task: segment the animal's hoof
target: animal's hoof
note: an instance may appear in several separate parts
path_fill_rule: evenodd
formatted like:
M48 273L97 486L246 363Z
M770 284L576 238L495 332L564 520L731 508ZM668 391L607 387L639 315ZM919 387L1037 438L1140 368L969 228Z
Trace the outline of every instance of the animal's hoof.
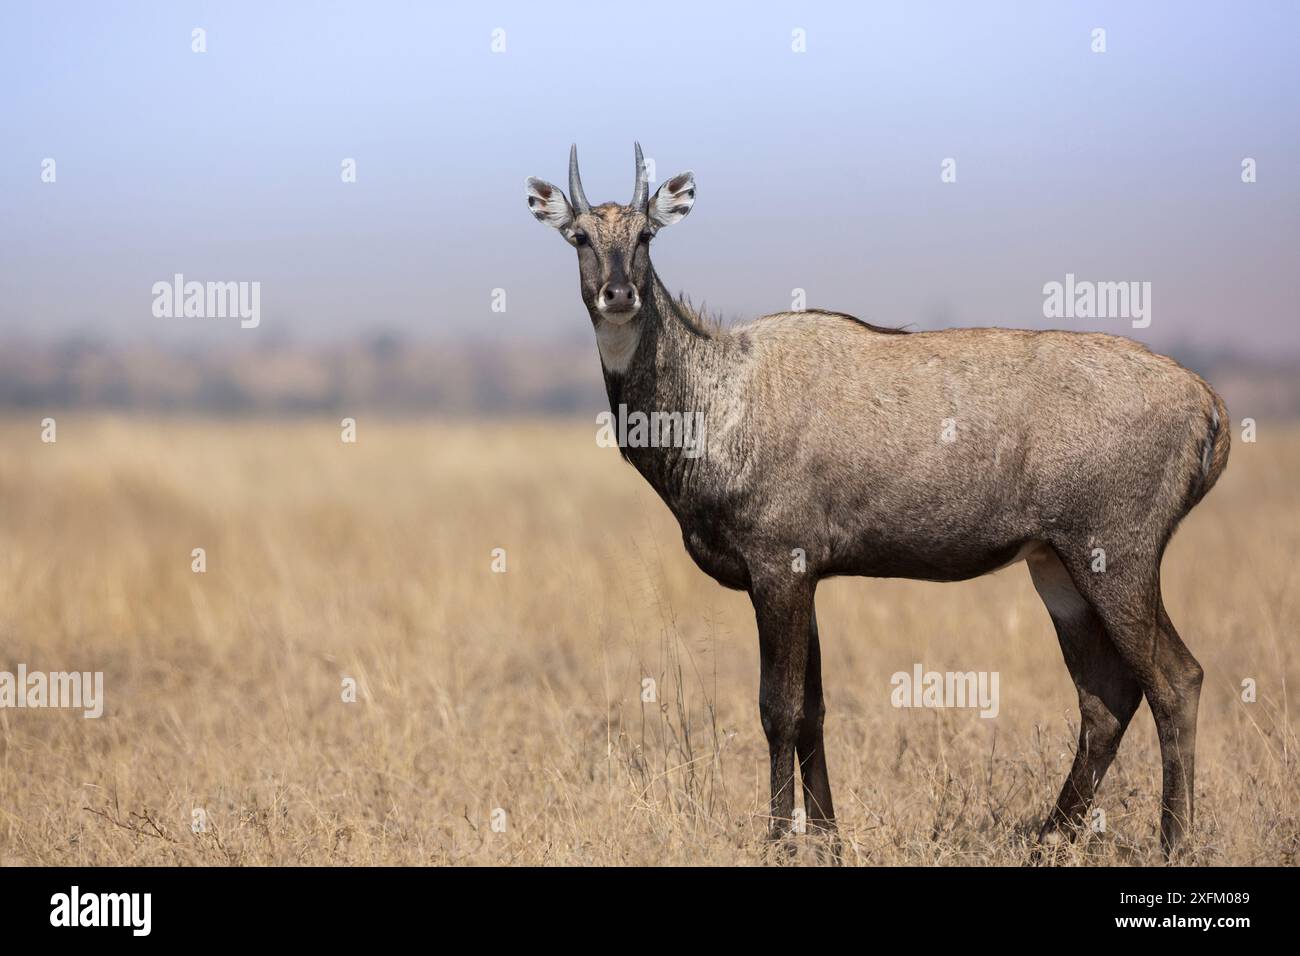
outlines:
M820 838L817 848L818 861L824 865L833 866L843 866L843 842L833 828L832 830L819 831Z
M790 832L782 833L769 832L766 839L767 849L767 855L771 861L777 865L786 865L795 861L797 854L797 845Z
M1045 827L1040 833L1031 851L1029 861L1031 865L1050 865L1055 863L1060 853L1069 842L1068 836L1054 827Z

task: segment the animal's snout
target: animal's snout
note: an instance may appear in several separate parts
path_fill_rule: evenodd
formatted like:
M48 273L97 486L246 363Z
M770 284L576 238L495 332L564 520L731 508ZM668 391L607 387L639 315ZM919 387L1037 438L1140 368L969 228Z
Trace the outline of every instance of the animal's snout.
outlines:
M615 312L625 312L634 310L638 304L636 289L628 282L610 282L603 286L600 293L600 306L602 311Z

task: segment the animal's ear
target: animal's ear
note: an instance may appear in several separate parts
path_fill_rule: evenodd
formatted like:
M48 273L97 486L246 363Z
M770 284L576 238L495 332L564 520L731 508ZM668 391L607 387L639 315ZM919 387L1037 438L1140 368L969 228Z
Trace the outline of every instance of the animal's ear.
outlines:
M695 196L695 183L692 172L688 171L679 174L663 183L650 200L648 212L650 220L658 227L671 225L683 219L690 211L693 205Z
M526 180L527 199L530 210L538 220L559 230L568 238L572 233L574 217L573 210L563 192L552 184L531 177Z

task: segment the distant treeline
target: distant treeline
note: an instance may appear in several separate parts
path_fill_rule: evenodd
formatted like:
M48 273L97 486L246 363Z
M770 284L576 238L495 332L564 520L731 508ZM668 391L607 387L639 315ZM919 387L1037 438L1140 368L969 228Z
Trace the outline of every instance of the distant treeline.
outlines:
M277 344L219 347L204 349L109 345L80 339L45 345L0 343L0 409L74 408L110 411L193 412L222 415L259 414L300 414L370 410L405 413L569 415L607 406L595 345L513 345L413 342L382 336L354 343L321 345Z
M230 415L279 415L372 410L407 415L557 415L592 414L608 407L594 342L573 341L560 343L482 343L409 341L387 334L347 343L307 344L259 340L254 344L205 348L112 344L81 338L46 344L0 341L0 410L81 410ZM1300 360L1266 361L1174 349L1173 356L1211 381L1224 396L1233 417L1300 417Z

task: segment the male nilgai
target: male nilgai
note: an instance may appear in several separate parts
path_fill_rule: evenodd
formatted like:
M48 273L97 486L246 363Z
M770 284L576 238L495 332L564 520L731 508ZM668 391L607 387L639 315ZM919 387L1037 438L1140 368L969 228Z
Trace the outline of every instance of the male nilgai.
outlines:
M760 714L770 748L772 833L786 833L794 810L794 760L798 758L809 826L831 830L835 822L823 741L823 694L814 595L818 580L835 574L961 581L1024 559L1050 615L1080 700L1081 728L1074 764L1039 838L1050 845L1074 835L1143 695L1157 722L1163 767L1162 846L1170 854L1192 823L1195 732L1202 669L1181 640L1162 604L1159 564L1176 525L1213 486L1227 463L1230 429L1222 400L1197 375L1127 339L1101 334L974 329L905 334L831 312L780 313L723 331L668 293L650 263L650 245L659 230L686 217L695 201L693 174L674 175L650 197L640 146L631 203L590 205L582 190L575 149L570 154L569 197L540 179L527 180L528 207L539 220L556 228L577 251L582 295L594 326L611 407L646 412L703 413L707 424L705 454L689 457L674 447L627 447L622 451L677 516L691 558L720 584L749 592L756 612L761 657ZM798 572L793 550L803 549L806 570Z

